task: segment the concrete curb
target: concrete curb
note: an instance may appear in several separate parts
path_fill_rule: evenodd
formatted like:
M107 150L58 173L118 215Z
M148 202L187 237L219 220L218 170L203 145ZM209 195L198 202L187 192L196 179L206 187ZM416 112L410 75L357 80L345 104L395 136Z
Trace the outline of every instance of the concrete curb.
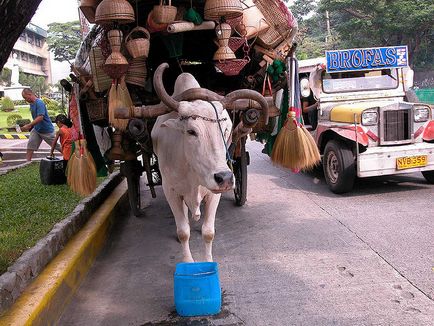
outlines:
M7 134L0 134L0 139L11 139L9 140L16 139L28 139L30 134L11 134L5 133Z
M1 164L0 166L0 175L4 175L12 171L22 168L31 164L33 162L26 162L18 165L2 168Z
M112 211L126 191L125 189L120 197L117 187L123 178L119 172L114 173L98 187L92 195L82 200L77 206L72 213L63 220L55 225L51 231L42 239L37 242L35 246L24 252L22 256L11 266L8 268L7 272L0 276L0 311L5 312L17 300L15 307L20 305L19 303L24 295L23 290L29 291L26 287L43 271L45 267L53 259L56 260L63 254L63 249L69 246L69 241L77 232L81 230L84 224L92 219L102 208L98 208L94 215L95 208L106 205L107 200L112 202L110 207ZM108 198L115 188L118 195L114 199L106 200ZM104 212L104 218L108 220L108 217L112 214L110 210ZM31 305L34 306L44 304L34 300ZM10 315L10 311L5 316L7 321ZM4 324L3 317L0 321L0 325ZM20 325L23 323L11 323L14 325Z

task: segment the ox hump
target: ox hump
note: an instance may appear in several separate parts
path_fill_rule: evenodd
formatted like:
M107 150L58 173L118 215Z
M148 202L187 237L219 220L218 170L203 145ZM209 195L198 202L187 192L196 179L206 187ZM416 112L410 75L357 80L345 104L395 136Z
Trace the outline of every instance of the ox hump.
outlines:
M195 80L194 76L189 73L181 73L177 78L175 82L174 91L173 95L175 96L180 94L189 89L194 88L200 88L200 86L196 79Z

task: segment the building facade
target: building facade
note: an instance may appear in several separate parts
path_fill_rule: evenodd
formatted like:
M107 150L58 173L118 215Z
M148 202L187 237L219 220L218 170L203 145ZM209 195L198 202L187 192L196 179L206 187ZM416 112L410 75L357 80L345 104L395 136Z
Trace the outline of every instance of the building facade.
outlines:
M15 44L7 62L4 66L12 70L15 60L21 70L25 73L37 76L43 76L47 84L52 83L52 76L51 69L50 54L46 40L47 36L47 31L31 23L29 23L24 30Z

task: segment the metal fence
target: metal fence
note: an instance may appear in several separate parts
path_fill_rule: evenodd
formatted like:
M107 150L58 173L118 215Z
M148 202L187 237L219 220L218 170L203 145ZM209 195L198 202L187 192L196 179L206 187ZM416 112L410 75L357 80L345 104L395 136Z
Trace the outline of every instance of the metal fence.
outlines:
M434 104L434 88L428 88L424 89L415 89L416 96L417 96L420 102L431 104Z

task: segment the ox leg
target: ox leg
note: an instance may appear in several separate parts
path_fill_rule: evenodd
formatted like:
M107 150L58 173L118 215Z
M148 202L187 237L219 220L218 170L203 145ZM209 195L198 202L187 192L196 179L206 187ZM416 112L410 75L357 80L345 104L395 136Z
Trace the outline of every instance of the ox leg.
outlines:
M177 195L169 189L166 192L167 188L163 185L163 189L167 200L174 216L177 229L177 235L182 247L183 261L186 262L194 262L189 246L190 231L190 227L188 219L188 210L184 202L181 197Z
M202 227L202 237L204 241L205 245L205 257L206 261L211 262L213 261L212 252L212 243L214 238L215 232L215 219L217 208L220 200L221 194L210 194L205 198L204 221Z

